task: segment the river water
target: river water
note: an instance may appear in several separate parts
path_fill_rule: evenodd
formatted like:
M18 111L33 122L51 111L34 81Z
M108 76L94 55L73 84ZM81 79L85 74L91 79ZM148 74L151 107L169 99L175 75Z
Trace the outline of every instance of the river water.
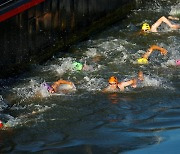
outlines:
M167 17L169 13L178 15L180 8L180 3L178 0L170 1L161 0L148 2L137 10L133 10L127 18L82 42L73 46L67 51L58 54L44 64L33 66L31 70L18 77L6 80L1 80L1 98L0 115L7 128L0 131L0 152L17 153L33 152L60 153L148 153L180 153L180 148L179 144L180 138L180 82L179 78L180 67L175 65L175 60L180 58L180 31L170 31L167 26L163 25L160 29L160 33L150 33L142 36L138 33L143 22L147 22L151 24L163 15ZM102 93L102 89L108 85L108 78L113 75L117 76L120 81L129 79L136 76L139 70L144 72L145 80L137 89L127 88L125 92L115 93ZM77 90L74 93L49 95L45 89L40 85L45 82L52 83L60 78L74 82ZM153 43L169 50L167 56L163 56L156 52L152 54L148 65L138 65L135 60L142 55ZM75 71L70 68L73 61L79 61L91 66L91 69L87 71ZM11 104L11 108L6 107L8 103ZM36 94L40 92L42 96Z

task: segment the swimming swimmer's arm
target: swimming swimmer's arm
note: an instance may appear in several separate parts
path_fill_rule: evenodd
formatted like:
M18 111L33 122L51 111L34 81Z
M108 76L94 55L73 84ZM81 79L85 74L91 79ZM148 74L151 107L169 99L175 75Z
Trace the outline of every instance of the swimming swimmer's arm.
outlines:
M156 50L161 51L159 52L163 55L166 55L168 51L165 49L156 45L152 45L149 49L150 51L153 50L151 51Z
M146 52L142 57L148 59L151 54L154 50L156 50L160 51L160 52L162 55L166 55L167 54L167 50L156 45L152 45Z
M136 79L131 79L131 80L120 82L119 81L118 86L122 92L123 90L124 92L124 88L130 85L134 85L136 83Z
M175 29L179 29L180 27L180 25L173 24L165 17L163 16L157 20L151 27L151 32L157 32L157 28L162 24L162 22L166 23L169 27Z

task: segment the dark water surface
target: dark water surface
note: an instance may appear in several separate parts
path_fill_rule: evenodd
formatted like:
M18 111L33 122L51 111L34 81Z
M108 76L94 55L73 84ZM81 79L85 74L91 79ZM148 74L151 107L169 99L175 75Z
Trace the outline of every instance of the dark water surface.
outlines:
M180 148L179 144L180 138L180 82L179 78L180 74L180 67L175 66L174 59L180 59L180 31L170 31L166 26L162 26L159 33L152 33L144 35L139 35L137 31L139 30L143 22L147 22L151 24L163 15L167 16L170 11L176 13L180 10L176 8L180 3L179 1L165 1L161 1L147 2L145 6L137 10L132 11L128 18L83 42L70 48L67 54L57 55L43 65L35 66L30 72L26 73L20 77L1 81L1 118L9 128L0 131L0 152L19 153L36 152L40 153L44 152L49 153L132 153L180 153ZM119 80L129 79L136 76L139 70L143 70L145 77L145 81L138 88L134 89L128 88L125 92L104 94L100 91L107 86L108 78L113 75L117 76ZM64 95L60 94L51 96L41 87L41 83L46 82L51 83L61 78L73 81L77 89L74 93ZM151 44L156 44L165 48L169 51L167 56L163 56L156 52L151 55L149 65L140 66L136 64L136 59L142 55ZM71 65L74 60L93 66L93 70L76 72L71 69ZM7 101L14 104L9 110L5 110ZM35 95L39 91L44 96L40 98Z

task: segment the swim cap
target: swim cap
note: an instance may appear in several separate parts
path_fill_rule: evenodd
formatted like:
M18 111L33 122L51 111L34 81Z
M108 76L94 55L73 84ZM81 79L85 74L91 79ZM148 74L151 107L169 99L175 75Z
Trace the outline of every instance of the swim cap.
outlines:
M72 64L74 69L78 71L82 70L83 66L81 63L77 62L73 62L73 64Z
M176 60L176 66L180 66L180 59L178 60Z
M115 76L111 76L109 79L109 83L118 83L118 81L116 77Z
M150 28L149 24L145 23L142 25L142 30L145 31L150 30Z
M4 126L2 121L0 119L0 128L2 128Z
M50 84L45 83L43 84L44 88L45 88L49 91L54 89L49 85Z
M137 58L137 63L140 64L148 64L148 60L145 58L139 58L138 60Z

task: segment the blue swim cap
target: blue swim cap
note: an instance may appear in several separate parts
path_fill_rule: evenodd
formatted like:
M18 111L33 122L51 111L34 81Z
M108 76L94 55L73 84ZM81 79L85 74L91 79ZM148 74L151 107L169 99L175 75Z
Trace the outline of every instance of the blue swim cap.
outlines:
M44 89L45 88L49 91L53 89L49 84L45 83L43 85Z
M77 62L73 62L73 64L72 64L74 69L79 71L82 70L83 66L81 63Z

